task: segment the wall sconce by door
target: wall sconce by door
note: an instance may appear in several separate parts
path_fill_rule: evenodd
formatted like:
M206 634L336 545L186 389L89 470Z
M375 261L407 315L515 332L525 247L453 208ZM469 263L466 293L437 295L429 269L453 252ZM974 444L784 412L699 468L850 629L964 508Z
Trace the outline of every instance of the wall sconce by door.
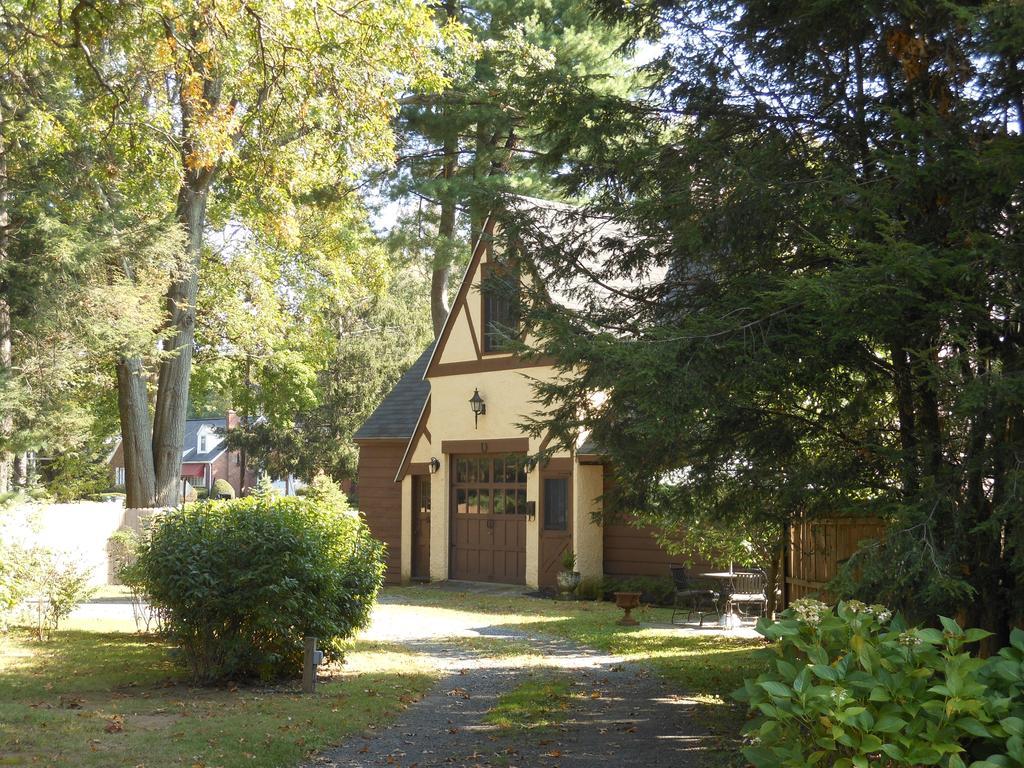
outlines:
M486 414L486 405L484 401L480 396L477 388L475 388L473 397L469 401L474 417L474 427L477 428L479 416Z
M441 465L439 459L432 457L429 462L429 470L430 474L436 474L439 470Z

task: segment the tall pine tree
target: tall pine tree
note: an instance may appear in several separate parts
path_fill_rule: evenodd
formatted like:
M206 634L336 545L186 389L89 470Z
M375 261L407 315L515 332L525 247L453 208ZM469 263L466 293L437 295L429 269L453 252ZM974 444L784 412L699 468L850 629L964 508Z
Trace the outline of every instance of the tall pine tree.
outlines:
M431 267L431 313L435 334L439 333L448 311L452 267L458 263L500 194L509 191L538 195L553 194L549 171L558 164L561 149L540 129L547 95L556 90L584 89L600 93L626 93L633 84L620 50L625 38L615 25L597 19L583 0L447 0L439 12L445 22L459 22L473 34L469 53L451 61L450 84L441 94L409 97L401 110L398 128L400 142L397 172L388 179L388 194L406 203L404 218L396 234L403 244L426 257Z
M608 2L605 11L640 37L658 38L665 54L651 68L659 84L642 102L578 96L552 103L549 131L577 149L570 189L599 190L599 203L584 214L617 220L625 236L600 238L602 291L574 265L594 255L582 239L551 243L527 222L520 223L540 261L543 281L577 295L573 310L538 303L532 318L545 350L576 375L568 384L544 388L563 441L586 428L617 463L622 502L663 522L713 524L716 518L782 523L813 514L877 514L888 522L887 536L851 565L864 594L925 617L941 611L1005 634L1024 612L1024 265L1021 255L1024 160L1024 10L1019 4L929 3L731 0Z

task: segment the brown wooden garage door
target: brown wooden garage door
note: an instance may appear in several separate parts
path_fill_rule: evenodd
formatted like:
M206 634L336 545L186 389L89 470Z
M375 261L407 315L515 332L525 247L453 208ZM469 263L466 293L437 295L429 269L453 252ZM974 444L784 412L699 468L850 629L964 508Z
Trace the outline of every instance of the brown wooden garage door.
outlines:
M453 579L525 584L526 478L524 454L507 454L498 456L452 456L451 521L451 541L450 574Z

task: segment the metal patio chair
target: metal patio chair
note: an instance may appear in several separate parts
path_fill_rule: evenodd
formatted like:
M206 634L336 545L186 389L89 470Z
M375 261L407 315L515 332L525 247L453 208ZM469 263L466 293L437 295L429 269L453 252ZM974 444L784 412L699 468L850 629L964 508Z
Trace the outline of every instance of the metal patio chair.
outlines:
M739 615L748 617L764 615L767 606L766 589L766 575L761 571L754 571L750 572L738 572L733 576L728 601L727 611L731 612L734 608ZM749 613L744 610L744 606L753 606L757 613Z
M720 595L708 586L692 579L687 575L684 567L677 565L669 565L675 589L675 593L671 623L676 625L675 616L686 610L685 622L689 621L693 615L697 615L699 619L699 626L703 626L703 618L714 613L718 619L722 614Z

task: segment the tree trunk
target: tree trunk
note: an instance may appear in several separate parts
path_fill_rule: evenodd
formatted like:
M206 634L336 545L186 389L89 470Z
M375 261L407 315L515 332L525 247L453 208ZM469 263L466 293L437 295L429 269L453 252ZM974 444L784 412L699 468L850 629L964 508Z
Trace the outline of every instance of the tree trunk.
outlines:
M28 469L29 457L27 452L20 452L15 455L13 463L13 468L12 485L16 488L27 488L29 480L28 475Z
M904 346L899 342L891 344L890 351L893 363L895 398L898 416L898 426L902 451L900 462L901 485L904 496L908 498L917 492L919 485L919 477L918 452L911 366Z
M126 508L150 508L158 505L155 490L155 477L151 444L151 432L146 383L141 360L137 358L123 358L117 364L118 400L125 474Z
M774 620L776 612L780 609L778 593L782 584L782 579L784 575L783 562L785 547L785 536L787 531L784 527L782 536L773 548L772 556L768 561L765 571L766 578L765 591L766 602L765 615Z
M443 160L442 173L443 183L440 198L440 214L437 243L432 269L430 295L432 324L435 338L439 337L450 310L448 294L453 253L453 245L456 217L456 201L451 185L458 168L458 158L459 138L456 131L450 129L443 142ZM444 0L444 11L446 23L457 20L459 16L459 0Z
M8 187L4 115L0 107L0 384L10 374L12 366L12 351L10 306L6 298L6 283L3 279L7 259L8 235L10 220L8 209L9 194ZM0 494L10 490L13 465L13 455L8 449L6 443L12 437L14 424L13 415L9 412L4 412L0 417Z
M176 214L186 233L186 245L179 274L175 277L167 293L168 325L173 334L163 343L168 356L160 364L152 441L156 503L161 506L175 506L179 503L181 462L187 411L195 325L195 306L208 192L207 181L187 179L179 192Z
M451 137L444 141L444 163L442 175L445 181L441 196L441 207L437 243L431 280L431 313L435 338L440 335L450 309L448 293L456 219L456 201L450 186L457 169L457 137Z

